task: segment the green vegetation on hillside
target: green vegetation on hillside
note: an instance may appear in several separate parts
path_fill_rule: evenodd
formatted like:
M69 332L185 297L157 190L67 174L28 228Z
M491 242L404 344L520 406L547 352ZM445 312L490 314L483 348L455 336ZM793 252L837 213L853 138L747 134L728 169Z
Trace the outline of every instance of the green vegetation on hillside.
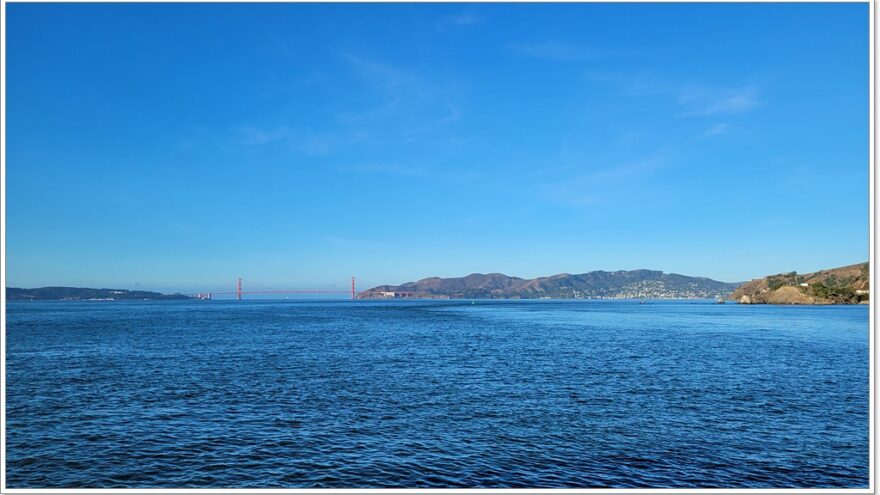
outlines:
M788 285L794 286L798 285L797 276L797 272L793 271L788 273L784 274L769 276L767 278L768 287L772 290L776 290L783 286Z

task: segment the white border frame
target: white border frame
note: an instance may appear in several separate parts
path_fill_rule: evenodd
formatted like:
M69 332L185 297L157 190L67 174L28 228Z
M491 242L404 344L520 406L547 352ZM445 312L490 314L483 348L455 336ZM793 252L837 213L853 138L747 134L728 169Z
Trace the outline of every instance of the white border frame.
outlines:
M497 489L493 488L477 489L414 488L384 489L367 488L363 489L303 489L299 488L257 489L217 489L213 488L187 489L123 489L113 488L91 489L18 489L6 487L6 255L6 18L6 3L248 3L241 0L187 0L183 2L167 0L18 0L11 2L0 0L0 189L0 227L3 231L0 237L0 281L3 287L0 296L0 399L0 493L21 494L102 494L115 493L138 494L184 494L241 493L254 494L291 493L320 495L329 493L360 494L394 493L459 494L481 493L550 494L612 493L631 494L646 493L655 494L689 493L741 494L788 494L875 493L876 456L875 379L876 348L875 331L876 304L873 293L869 305L869 487L865 489L710 489L671 488L653 489ZM689 0L614 0L584 1L556 0L551 3L863 3L869 5L869 210L869 245L870 285L872 290L876 287L875 250L875 206L876 174L875 121L876 57L875 19L877 12L877 0L704 0L696 2ZM362 2L360 0L258 0L262 3L339 3ZM542 3L534 0L445 0L441 3ZM438 3L422 0L375 0L371 3Z

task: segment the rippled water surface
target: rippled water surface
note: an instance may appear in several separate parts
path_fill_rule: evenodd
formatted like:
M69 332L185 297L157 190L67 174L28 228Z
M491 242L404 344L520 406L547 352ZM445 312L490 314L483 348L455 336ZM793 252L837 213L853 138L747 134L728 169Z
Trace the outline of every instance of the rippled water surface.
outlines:
M7 485L12 488L35 487L868 487L868 307L784 307L682 302L541 301L521 302L256 302L184 301L180 302L10 302L7 314Z

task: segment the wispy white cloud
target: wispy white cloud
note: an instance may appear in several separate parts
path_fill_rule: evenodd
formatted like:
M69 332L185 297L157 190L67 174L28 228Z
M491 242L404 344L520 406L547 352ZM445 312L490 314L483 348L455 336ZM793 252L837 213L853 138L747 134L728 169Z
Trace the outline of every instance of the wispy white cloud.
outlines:
M730 115L744 113L754 109L761 104L758 87L754 85L736 86L712 86L703 84L685 83L672 83L643 78L637 78L626 83L623 90L628 94L640 96L652 95L669 96L682 108L682 116L707 117L717 115Z
M482 21L481 17L472 12L466 11L457 14L441 18L437 23L437 28L442 29L448 26L453 26L457 27L466 26L477 24Z
M322 156L335 154L350 146L364 141L369 138L369 133L362 130L352 129L322 132L297 130L284 126L262 128L253 126L242 126L235 130L230 141L235 145L250 148L258 148L271 145L276 146L284 146L294 152L310 156Z
M678 92L678 101L685 109L685 115L700 116L710 116L724 114L737 114L746 112L753 109L759 105L758 90L754 85L734 88L708 88L704 87L688 88Z
M350 54L341 54L349 68L352 81L345 81L361 90L354 92L352 98L341 98L330 105L324 114L311 120L307 126L277 117L273 123L260 125L247 124L228 131L223 144L234 148L287 147L291 152L309 156L319 156L339 154L359 145L399 145L418 141L457 142L456 136L447 128L462 117L464 112L456 93L455 81L435 80L422 73L383 61ZM326 76L318 72L306 74L302 84L315 84Z
M580 61L595 58L598 54L597 50L582 46L551 41L536 43L512 43L507 46L508 50L515 55L525 57L562 61Z
M422 166L407 166L396 163L369 163L345 167L347 171L370 174L383 174L407 177L423 177L430 174L430 170L426 167Z
M347 125L380 127L400 138L437 131L458 120L464 113L456 95L457 85L454 80L437 80L399 66L349 54L344 57L349 63L356 77L362 81L375 95L368 106L338 111L335 115L338 122Z
M365 58L350 54L344 54L345 58L358 76L370 84L376 89L395 91L422 92L428 84L422 81L411 72L391 64Z
M588 81L618 85L622 85L631 82L632 78L624 76L618 73L614 72L598 70L588 70L583 73L583 78Z
M722 134L729 133L730 125L726 123L718 123L711 126L703 132L702 136L704 138Z
M781 183L792 189L804 191L817 188L816 186L822 184L827 186L828 181L823 179L823 177L816 168L805 164L799 164L792 166L780 166L779 169L782 176ZM828 166L828 170L833 169Z
M389 248L389 243L381 241L377 241L372 239L354 238L334 235L323 236L324 243L333 248L355 249L360 251L367 250L380 250Z
M312 132L304 133L290 140L291 149L300 153L310 156L323 156L337 154L344 150L344 149L365 141L369 139L371 133L361 130L343 130L335 132L322 132L324 133Z
M635 96L661 96L671 98L681 109L681 116L701 117L742 114L754 110L763 104L760 94L760 88L754 84L730 86L713 85L690 82L676 82L643 75L629 76L619 73L588 71L583 74L584 80L618 86L624 94Z
M538 186L538 196L542 199L570 206L580 207L594 205L610 200L620 203L633 199L634 194L644 185L645 181L665 166L666 161L656 158L650 158L644 160L609 166L602 168L590 170L561 179L543 183Z
M235 141L236 143L248 146L259 146L286 139L290 136L290 130L286 127L278 127L270 129L263 129L251 126L243 126L238 129Z
M486 178L469 168L456 167L452 166L446 167L423 165L404 164L395 162L373 162L340 167L341 171L363 174L392 176L461 185L478 183Z

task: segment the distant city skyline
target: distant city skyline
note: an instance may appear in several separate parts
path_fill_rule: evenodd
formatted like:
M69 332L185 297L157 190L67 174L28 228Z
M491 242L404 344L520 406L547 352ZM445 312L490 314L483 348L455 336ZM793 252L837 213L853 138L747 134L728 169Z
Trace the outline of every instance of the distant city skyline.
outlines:
M495 272L526 278L565 273L649 269L735 282L791 270L806 272L867 261L869 244L869 4L118 4L6 4L6 274L10 287L73 286L191 292L229 289L239 275L264 287L320 288L358 278L360 289L421 279Z

